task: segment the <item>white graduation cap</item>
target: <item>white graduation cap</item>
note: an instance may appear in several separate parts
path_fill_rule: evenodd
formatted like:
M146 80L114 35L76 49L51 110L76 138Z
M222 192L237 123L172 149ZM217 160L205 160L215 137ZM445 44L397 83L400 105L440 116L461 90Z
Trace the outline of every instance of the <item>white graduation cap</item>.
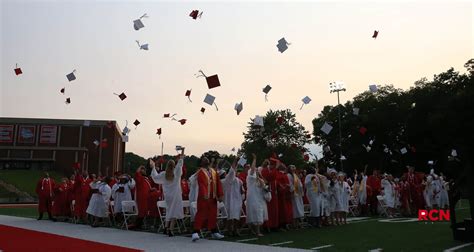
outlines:
M279 52L282 53L288 49L288 45L289 45L291 44L287 42L285 38L281 38L278 42L277 47Z
M123 135L127 135L130 131L131 130L127 127L124 127L123 131L122 132Z
M76 78L75 74L73 74L77 71L75 70L72 71L72 72L66 75L67 78L69 82L75 80Z
M347 160L345 156L343 155L341 155L340 160L345 161L343 160Z
M216 109L217 111L218 109L217 104L215 102L215 98L217 98L209 94L207 94L204 100L204 104L205 103L211 106L214 105L215 105Z
M456 150L454 149L452 149L451 154L452 157L457 157L458 155Z
M137 39L136 42L138 45L140 50L148 50L149 49L148 44L140 44L140 43Z
M246 165L247 161L248 160L244 157L246 156L241 156L238 162L239 165L244 166Z
M264 122L263 117L256 115L258 116L255 116L253 123L255 126L259 126L263 127L264 126Z
M305 96L302 100L303 104L301 105L300 110L304 107L302 106L309 104L311 102L311 98L309 96Z
M413 108L415 108L416 107L416 103L414 101L411 106Z
M353 107L353 115L359 115L359 113L360 109L355 107L354 109Z
M138 19L133 21L135 31L136 30L140 30L138 29L144 28L144 25L142 21L140 20L143 18L148 18L147 14L146 13L143 15Z
M369 88L370 92L374 93L378 91L377 85L373 84L368 86L370 87Z
M283 154L281 153L279 154L278 155L279 158L283 157Z
M122 135L122 142L126 143L127 141L128 143L129 137L128 135Z
M402 147L404 148L400 149L401 154L403 154L403 155L407 153L408 152L406 148L407 147Z
M361 145L367 150L365 151L370 152L371 151L371 147L369 146L367 146L363 144Z
M100 145L100 141L96 140L93 141L94 145L99 146Z
M236 110L238 116L243 109L243 104L241 101L240 103L236 103L234 107L234 110Z
M325 134L329 134L332 130L333 128L329 123L325 122L323 126L322 126L320 130L324 132Z
M374 141L373 139L369 141L369 145L373 145Z
M434 163L434 161L433 160L429 160L428 163L428 165L433 165Z
M90 126L91 122L92 121L86 120L83 122L83 126L88 127Z

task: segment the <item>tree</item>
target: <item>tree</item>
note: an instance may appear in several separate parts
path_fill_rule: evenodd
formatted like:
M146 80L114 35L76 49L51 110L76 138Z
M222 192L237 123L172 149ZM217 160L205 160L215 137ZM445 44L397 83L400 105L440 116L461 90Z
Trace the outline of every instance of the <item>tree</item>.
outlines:
M135 172L135 171L139 166L147 164L146 163L146 159L142 157L131 152L126 152L124 156L123 163L123 168L124 166L123 172L126 173L130 174Z
M280 110L274 111L270 110L263 118L264 122L264 126L255 126L252 119L248 124L248 131L244 135L245 139L241 146L240 154L244 154L249 158L253 152L257 155L258 163L270 157L274 154L281 154L281 160L287 164L293 164L300 168L306 167L306 162L303 154L308 151L303 145L309 143L311 136L300 123L297 122L295 115L289 110Z

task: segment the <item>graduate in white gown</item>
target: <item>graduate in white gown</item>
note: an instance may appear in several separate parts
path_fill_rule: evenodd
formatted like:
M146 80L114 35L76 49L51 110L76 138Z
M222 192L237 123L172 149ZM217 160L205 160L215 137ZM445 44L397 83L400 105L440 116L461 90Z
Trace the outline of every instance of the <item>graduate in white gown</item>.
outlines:
M395 206L395 191L393 181L393 177L390 175L386 175L381 181L381 185L383 189L383 197L384 201L388 208L388 213L390 218L393 217L394 210Z
M131 189L135 188L135 183L134 179L127 175L121 175L119 178L119 182L113 185L112 190L112 197L114 200L114 214L118 214L122 212L122 202L125 201L131 201L132 199Z
M177 219L183 219L184 217L182 194L181 183L182 168L184 161L184 148L183 148L180 156L177 165L174 160L169 160L166 166L166 170L159 173L158 172L154 162L150 158L150 165L155 169L152 169L151 176L154 182L158 184L162 185L164 197L167 206L166 211L165 226L165 230L170 237L174 236L173 232L174 226Z
M108 217L108 212L109 202L111 195L111 189L108 184L110 181L110 177L107 177L101 181L100 180L96 180L90 183L89 185L91 189L92 195L86 212L93 217L94 220L91 227L97 227L99 222L101 218L105 218Z
M293 220L293 224L295 228L299 228L301 220L304 216L304 212L303 195L304 195L303 186L301 181L296 172L296 168L294 165L290 165L289 168L289 173L287 174L290 186L290 190L292 193Z
M196 214L197 210L197 206L198 192L199 189L197 181L197 176L195 172L194 174L190 176L188 181L189 183L189 190L190 188L189 196L190 208L191 218L191 222L194 222L194 218Z
M337 182L337 178L336 174L337 174L336 170L329 168L328 170L329 178L327 194L327 202L328 206L327 207L330 214L330 221L331 225L335 225L333 224L339 225L336 210L339 195L336 192L336 188L335 186Z
M425 202L427 208L430 209L432 208L432 204L433 190L432 183L433 179L431 175L428 175L425 181L423 181L424 188L423 195Z
M337 218L336 223L343 224L347 224L347 219L346 221L347 214L349 211L349 206L350 194L351 192L349 184L345 181L345 174L341 172L337 175L337 180L334 187L335 187L336 199L336 210L335 208Z
M231 234L236 236L240 236L238 228L238 222L239 224L242 209L243 199L242 194L243 188L243 183L236 175L237 159L235 159L224 179L220 180L223 186L224 194L224 204L227 210L228 217L227 220L227 229Z
M441 204L441 193L440 195L441 189L441 184L438 175L434 174L433 173L432 190L433 190L432 205L433 208L439 208Z
M449 183L445 181L444 176L441 175L439 178L441 188L440 189L440 208L446 209L449 208L449 199L448 197Z
M321 185L322 181L314 168L309 168L308 174L305 178L306 195L308 199L310 206L310 217L315 218L315 226L321 227L321 217L323 214L323 207L322 202L323 198L322 194Z
M246 220L250 227L252 231L258 236L263 236L260 231L261 226L268 218L267 205L266 200L269 201L272 199L264 198L272 195L266 191L266 186L264 181L259 173L256 168L256 155L252 153L253 159L251 167L248 172L247 181L247 189L246 212L247 216Z

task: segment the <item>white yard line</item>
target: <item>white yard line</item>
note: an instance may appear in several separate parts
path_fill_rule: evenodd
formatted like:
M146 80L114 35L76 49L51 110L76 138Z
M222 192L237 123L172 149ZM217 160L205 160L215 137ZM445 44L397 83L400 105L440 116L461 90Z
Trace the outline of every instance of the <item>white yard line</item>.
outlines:
M444 252L449 252L453 251L469 246L473 244L474 243L468 243L464 244L451 248L444 250Z
M275 246L287 244L293 243L293 241L287 241L283 242L270 244L268 245L271 246Z
M258 240L258 238L251 238L247 239L237 240L237 242L244 242Z
M311 248L311 250L315 250L331 247L335 245L330 244L332 245L325 245L317 247Z

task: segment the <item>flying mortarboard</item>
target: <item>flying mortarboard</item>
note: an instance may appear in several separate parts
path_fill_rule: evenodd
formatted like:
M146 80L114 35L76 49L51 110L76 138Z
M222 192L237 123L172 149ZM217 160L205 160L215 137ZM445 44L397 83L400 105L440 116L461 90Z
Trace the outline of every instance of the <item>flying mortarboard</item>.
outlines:
M65 102L66 104L70 104L71 103L71 99L69 98L67 98Z
M235 111L236 110L238 116L240 114L243 109L243 102L239 102L241 103L236 103L234 107Z
M378 35L379 31L375 30L374 31L372 38L376 39Z
M140 44L140 43L137 39L136 42L138 45L140 50L148 50L149 48L148 49L148 44Z
M191 103L192 101L190 98L192 89L186 91L185 95Z
M83 126L88 127L91 125L91 121L89 120L84 120L83 125Z
M284 120L285 119L281 116L280 115L277 119L277 123L280 124L282 124Z
M191 17L195 20L199 17L200 19L203 13L202 10L200 13L199 10L194 10L188 15Z
M300 110L304 107L302 106L309 104L311 102L311 98L307 96L302 99L303 104L301 105Z
M204 106L203 108L202 106L201 110L200 110L203 115L205 111L205 110Z
M140 20L143 18L148 18L147 14L146 13L143 15L138 19L133 21L135 31L136 30L138 30L144 27L144 25L142 21Z
M75 70L72 71L72 72L66 75L67 78L69 82L75 80L76 78L75 74L73 74L77 71Z
M114 95L117 95L122 101L127 98L126 94L122 92L121 94L114 93Z
M369 91L373 93L377 92L378 90L377 85L373 84L371 85L369 85Z
M22 72L21 68L18 67L18 64L16 64L16 66L14 70L15 74L18 75L22 74Z
M140 121L136 119L133 124L135 125L135 128L137 128L137 127L140 123Z
M453 157L457 157L458 155L457 150L453 149L452 148L451 155Z
M202 70L199 70L199 74L196 75L196 78L201 77L205 77L206 79L207 84L209 89L210 89L221 86L220 85L220 82L217 74L207 77Z
M96 148L100 145L100 141L98 140L94 140L93 142L96 147Z
M361 127L360 126L359 131L361 135L365 135L367 131L367 128L363 127Z
M264 122L263 117L256 115L258 116L255 116L253 123L255 126L259 126L263 127L264 126Z
M401 154L403 155L407 153L408 152L406 148L407 147L402 147L404 148L400 149Z
M215 97L209 94L207 94L204 100L205 103L211 106L213 105L215 106L217 111L218 111L218 108L216 103L215 102Z
M279 52L282 53L288 49L288 45L289 45L291 44L287 42L285 38L281 38L278 42L277 47Z
M231 152L235 152L236 148L234 146L231 150Z
M158 128L156 134L160 136L159 137L161 140L162 129L160 128Z
M65 88L61 88L60 93L65 94Z
M106 138L102 139L102 140L100 144L100 147L103 149L108 147L108 142L107 138Z
M184 125L185 124L187 120L185 119L181 119L177 121L182 125Z
M359 115L359 113L360 109L358 108L353 108L353 115L357 115L355 116Z
M272 88L270 85L268 85L264 87L262 91L265 93L265 101L269 101L268 100L267 98L268 94Z
M240 157L240 158L238 162L239 165L244 166L245 166L247 162L247 158L246 160L245 156L244 156Z
M327 135L331 132L333 128L329 123L325 122L323 126L322 126L320 130L324 132Z

